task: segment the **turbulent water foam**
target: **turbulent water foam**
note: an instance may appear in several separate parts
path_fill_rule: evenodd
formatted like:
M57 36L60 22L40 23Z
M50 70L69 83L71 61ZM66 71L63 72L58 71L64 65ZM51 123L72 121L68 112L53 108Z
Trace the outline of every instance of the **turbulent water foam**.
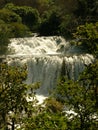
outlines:
M85 66L86 65L90 64L94 59L92 55L86 54L81 54L82 50L80 50L76 47L71 46L64 38L55 36L53 37L33 37L25 38L11 39L11 42L9 46L10 55L7 56L8 62L12 64L22 64L26 63L28 67L28 76L26 82L29 84L31 84L35 82L40 82L41 86L37 91L37 94L47 96L52 90L56 85L58 80L61 75L62 74L67 76L68 78L76 80L81 72L82 72Z

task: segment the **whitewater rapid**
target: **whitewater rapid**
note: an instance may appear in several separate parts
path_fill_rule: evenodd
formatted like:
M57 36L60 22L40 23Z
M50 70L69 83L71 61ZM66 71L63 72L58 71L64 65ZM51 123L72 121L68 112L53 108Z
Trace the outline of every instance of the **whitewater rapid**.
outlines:
M55 88L57 84L58 80L62 74L66 76L70 79L78 80L77 79L80 73L84 70L85 66L93 62L94 61L94 57L92 55L84 53L81 49L74 46L73 46L63 38L59 36L60 37L55 36L51 37L39 37L33 36L35 37L21 38L15 38L10 40L9 49L9 55L6 56L7 60L9 64L19 65L23 64L27 64L27 68L28 74L27 78L26 83L31 84L35 83L36 82L40 82L41 86L40 87L36 92L39 97L42 96L44 97L48 95L52 92L53 88Z

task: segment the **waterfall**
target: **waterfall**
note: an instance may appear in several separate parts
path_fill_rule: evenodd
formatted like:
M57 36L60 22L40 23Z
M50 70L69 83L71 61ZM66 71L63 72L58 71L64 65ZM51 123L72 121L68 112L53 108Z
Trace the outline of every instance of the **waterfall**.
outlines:
M90 64L94 60L93 56L89 54L85 54L81 49L74 46L73 46L63 38L59 36L47 37L39 37L33 36L35 37L23 38L15 38L10 40L9 50L10 54L7 57L7 59L8 63L13 64L27 64L28 75L27 78L26 83L31 84L36 82L40 82L41 86L37 91L36 91L38 95L42 95L47 96L52 90L56 85L58 80L61 75L62 74L67 76L68 78L76 80L81 72L82 72L86 65Z

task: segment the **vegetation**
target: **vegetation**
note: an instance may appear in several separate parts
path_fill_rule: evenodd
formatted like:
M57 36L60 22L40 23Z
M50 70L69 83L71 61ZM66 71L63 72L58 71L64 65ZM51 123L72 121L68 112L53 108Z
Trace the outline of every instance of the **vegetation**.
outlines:
M13 23L12 23L8 26L10 26L10 33L11 35L9 36L18 38L21 37L25 37L26 36L27 37L28 35L29 37L31 33L30 32L29 28L25 25L21 23L15 22Z
M62 0L38 0L34 1L30 0L24 0L26 1L20 0L1 0L0 3L0 8L1 6L0 13L0 20L2 20L5 22L6 26L9 24L11 29L11 32L8 28L9 35L10 33L9 37L23 37L27 35L28 37L31 33L29 32L36 32L40 34L38 35L62 35L66 38L71 38L74 36L71 34L75 33L78 26L85 25L86 23L86 30L87 26L97 26L97 23L96 25L92 25L90 24L95 24L98 20L98 4L97 0L92 0L94 1L88 0L66 0L68 1ZM88 42L90 41L91 43L91 38ZM2 40L4 39L2 36ZM82 30L80 31L83 31L83 27ZM78 31L80 29L79 27ZM12 25L12 29L11 27Z
M24 124L25 124L23 128L27 130L33 130L31 129L39 130L43 129L44 130L48 129L59 130L59 129L62 130L67 130L67 119L65 115L63 114L61 110L62 110L62 106L61 103L60 103L54 99L49 99L46 103L45 109L44 107L43 109L40 105L39 111L40 109L40 113L35 116L33 116L29 118L26 119Z
M35 24L37 31L39 28L39 26L41 26L41 30L38 31L43 34L42 29L43 27L44 29L44 35L45 33L48 35L55 35L59 33L61 35L65 35L65 36L70 34L76 30L77 26L87 23L91 23L90 22L94 23L98 21L98 15L97 17L98 11L98 5L97 0L92 0L94 1L88 0L70 0L66 1L62 0L58 1L60 0L35 0L37 1L28 0L22 1L24 0L2 0L0 6L1 4L1 8L5 8L19 15L22 19L22 23L27 25L30 29L30 30L34 30L35 28ZM51 27L50 31L46 28L47 24ZM55 30L52 34L51 31L53 31L53 29ZM52 29L53 26L54 28ZM47 13L47 17L46 15ZM54 19L56 20L53 20ZM40 25L39 24L40 22ZM55 27L54 26L55 24Z
M4 7L7 9L13 12L19 16L20 18L21 16L22 22L22 23L28 26L30 30L34 30L36 26L39 22L39 15L37 10L32 8L32 7L23 6L19 7L20 6L15 6L12 4L8 4Z
M78 129L81 130L96 130L98 126L98 121L97 123L98 117L98 87L97 83L98 77L98 61L97 61L87 66L85 70L81 75L78 81L67 80L66 78L62 77L55 92L57 92L53 96L46 100L44 104L40 105L36 105L37 101L34 94L34 89L38 88L39 84L38 83L34 85L29 85L29 86L23 83L26 77L26 71L22 71L23 67L21 68L22 67L9 66L5 64L4 63L0 65L0 116L0 129L5 130L15 130L15 129L19 130L23 129L28 130L36 129L34 130L43 129L54 129L69 130L67 129L74 130ZM32 96L33 98L32 102L31 100L28 101L26 97L30 98ZM31 90L31 92L27 93L28 90ZM70 110L74 112L70 113Z
M34 97L34 93L33 91L36 86L36 89L39 85L38 84L34 85L27 85L24 83L23 82L26 78L27 73L26 72L26 71L22 71L23 67L8 66L7 64L3 63L1 64L0 65L0 129L3 130L10 130L8 129L14 130L21 125L22 125L23 122L22 121L24 117L29 116L31 109L33 113L34 111L34 104L36 104L36 99L31 100L33 101L29 101L25 98L29 97L27 98L29 99L31 95L33 99ZM31 93L26 93L31 89L32 89ZM24 70L25 70L25 66L24 65Z
M10 30L7 24L4 24L6 23L2 20L0 20L0 54L3 54L7 52L7 48L9 41L9 34Z
M17 22L21 22L21 17L18 17L20 16L15 13L7 9L3 9L1 10L0 11L0 19L6 22L7 23Z
M59 32L60 30L61 18L59 14L55 9L54 11L48 12L46 12L43 16L43 20L39 28L39 33L42 35L58 35L61 33Z
M61 78L60 82L59 82L57 91L56 92L56 96L57 100L61 101L68 109L69 110L73 110L73 113L72 113L68 115L69 117L68 124L69 122L68 129L73 130L79 129L80 130L96 130L98 126L98 121L97 123L98 117L98 85L97 81L98 77L98 61L97 61L93 64L91 64L88 66L80 77L78 81L67 80L66 78ZM65 111L66 113L66 108Z
M94 23L88 23L90 24L86 23L85 25L80 25L78 28L77 26L77 31L78 32L74 33L74 36L77 40L78 41L74 43L79 46L83 46L87 52L92 54L98 56L98 22Z
M86 52L94 55L96 59L94 63L86 67L86 68L77 81L69 80L62 76L58 86L55 95L46 100L43 105L36 105L37 101L35 97L34 89L40 86L37 82L35 85L27 85L23 82L26 78L27 73L20 67L10 66L6 64L0 64L0 129L3 130L22 130L20 129L29 130L33 129L38 130L44 129L68 130L96 130L98 127L98 58L98 4L97 0L62 0L38 0L34 1L30 0L1 0L0 3L0 54L3 54L7 52L7 47L9 42L9 38L30 36L32 32L36 32L42 35L59 35L68 36L75 39L75 44L84 48ZM73 113L67 113L67 108L69 111L73 109ZM29 102L26 97L30 100L31 95L33 100ZM27 93L30 89L31 93Z

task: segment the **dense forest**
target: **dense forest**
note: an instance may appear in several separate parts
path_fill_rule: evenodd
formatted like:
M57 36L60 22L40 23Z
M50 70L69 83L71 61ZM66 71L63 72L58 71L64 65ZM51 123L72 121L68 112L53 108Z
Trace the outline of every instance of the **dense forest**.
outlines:
M7 47L9 43L9 39L11 38L28 37L32 36L32 33L36 33L40 36L62 36L71 41L71 43L77 46L81 46L87 53L92 54L95 58L94 63L88 65L79 77L77 81L70 80L66 77L62 77L58 83L57 87L52 95L44 103L44 105L36 105L37 101L35 95L34 90L41 86L40 85L39 82L32 86L23 83L27 76L26 67L24 65L24 72L22 67L18 67L9 66L5 63L0 63L0 129L3 130L48 130L46 129L53 130L97 130L98 126L98 58L98 0L0 0L0 55L7 54ZM75 113L68 114L65 110L64 105ZM28 102L25 97L30 97L33 96L33 101ZM31 89L31 94L26 92Z
M40 35L48 36L51 35L58 35L63 36L67 39L73 38L73 32L74 34L77 30L77 27L84 25L90 26L91 25L87 25L88 24L93 24L92 27L89 27L92 29L95 25L95 29L97 27L98 17L98 4L97 0L92 0L94 1L88 0L66 0L68 1L60 0L35 0L37 1L29 0L22 1L16 0L1 0L0 3L0 34L1 46L3 43L7 44L8 39L12 37L21 37L30 36L30 34L35 32L39 34ZM4 47L6 50L6 44L5 47L3 45L3 49ZM2 54L2 49L0 49L1 51Z

